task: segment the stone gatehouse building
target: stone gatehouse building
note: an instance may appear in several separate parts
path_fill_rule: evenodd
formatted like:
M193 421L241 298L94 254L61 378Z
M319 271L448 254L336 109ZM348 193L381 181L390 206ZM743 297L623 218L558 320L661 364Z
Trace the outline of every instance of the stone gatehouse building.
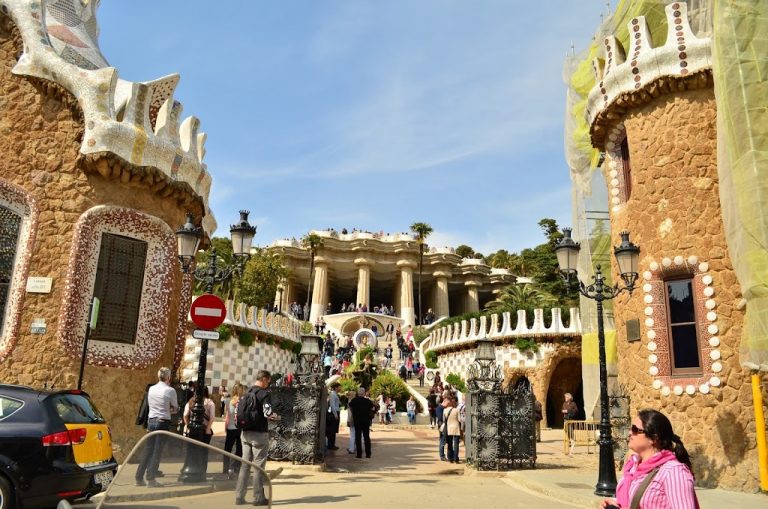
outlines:
M205 137L195 117L181 118L181 104L172 97L178 74L143 83L125 82L107 62L97 44L96 2L0 0L0 164L0 380L40 388L75 388L91 299L98 296L102 310L87 353L83 390L89 392L113 429L117 456L140 431L133 422L146 383L154 381L159 366L179 366L183 352L186 320L191 294L191 277L183 277L177 258L174 230L183 223L188 210L208 233L216 227L207 205L211 179L203 161Z

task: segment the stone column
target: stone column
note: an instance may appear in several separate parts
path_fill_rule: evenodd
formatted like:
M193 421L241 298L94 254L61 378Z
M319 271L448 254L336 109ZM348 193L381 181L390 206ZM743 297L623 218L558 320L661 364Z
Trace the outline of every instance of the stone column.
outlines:
M370 276L371 264L369 260L364 258L357 258L354 263L358 266L357 300L355 304L363 304L367 306L370 312L371 311L370 300Z
M439 270L433 273L436 282L435 287L435 293L433 307L433 311L437 319L444 316L449 316L449 304L448 281L452 274L448 271Z
M478 289L480 285L481 287L481 282L477 280L469 280L465 282L467 290L465 305L465 312L468 313L479 312L479 294Z
M400 269L400 309L401 317L404 321L404 325L415 325L415 313L413 297L413 271L417 264L408 260L400 260L397 264Z
M316 260L314 268L314 278L309 321L313 324L321 316L325 315L327 302L326 296L328 288L328 268L325 262L319 262Z

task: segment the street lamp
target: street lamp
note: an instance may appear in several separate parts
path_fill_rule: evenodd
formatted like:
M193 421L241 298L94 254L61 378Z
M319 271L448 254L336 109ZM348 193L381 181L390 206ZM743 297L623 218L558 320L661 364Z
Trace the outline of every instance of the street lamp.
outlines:
M215 284L229 279L234 275L241 273L250 255L250 247L257 228L248 223L248 211L240 211L240 223L231 226L230 232L232 241L234 258L233 263L229 264L222 263L215 247L210 250L207 266L194 269L191 273L195 279L205 283L206 293L211 294ZM203 401L208 344L208 339L201 339L201 347L198 367L195 403L191 411L189 427L191 438L203 441L205 429L204 422L205 410ZM176 231L178 255L184 274L190 273L203 234L202 229L194 224L194 217L187 213L185 224ZM186 483L204 482L207 469L207 456L204 449L190 447L179 480Z
M579 292L585 297L596 301L597 307L601 417L600 424L600 437L598 441L600 450L599 465L599 475L594 494L601 496L613 496L617 485L614 463L613 443L610 423L609 406L603 313L603 301L613 299L625 290L632 294L638 275L638 265L640 248L629 241L629 232L623 231L620 235L623 242L614 251L622 279L626 286L620 288L617 282L612 288L605 283L599 264L595 268L594 282L588 286L579 280ZM557 256L559 268L568 287L572 279L577 279L577 262L580 245L571 238L571 228L563 228L563 237L554 249Z
M487 339L477 340L474 363L469 367L467 379L471 387L484 390L493 390L497 389L501 382L501 377L500 368L496 365L495 344L493 340Z
M302 384L314 384L323 379L323 370L320 359L321 357L321 351L319 345L320 336L314 335L301 335L301 349L297 366L297 383Z

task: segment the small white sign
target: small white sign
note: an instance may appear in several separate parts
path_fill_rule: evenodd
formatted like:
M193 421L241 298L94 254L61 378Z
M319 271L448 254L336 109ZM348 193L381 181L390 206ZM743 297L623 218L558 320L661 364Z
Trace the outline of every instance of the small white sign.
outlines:
M193 331L193 337L197 339L219 340L220 335L218 331L210 331L197 329Z
M47 331L47 326L44 318L34 318L31 324L31 334L43 334Z
M27 279L26 291L30 293L50 293L52 286L52 278L48 277L42 277L32 276Z

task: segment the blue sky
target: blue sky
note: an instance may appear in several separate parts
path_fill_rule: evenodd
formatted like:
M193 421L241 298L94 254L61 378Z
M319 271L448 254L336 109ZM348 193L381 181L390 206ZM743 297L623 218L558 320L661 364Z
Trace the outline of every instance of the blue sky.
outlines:
M588 44L606 3L598 0L527 2L516 0L325 0L188 2L136 0L104 2L99 11L101 51L123 78L141 82L179 71L182 80L174 96L184 104L184 115L196 115L208 136L206 162L214 179L210 203L219 224L218 235L225 235L239 208L247 208L259 228L255 243L263 245L283 237L300 236L311 229L330 227L392 232L405 231L414 220L433 225L432 245L468 244L487 254L501 248L516 251L544 241L536 222L543 217L554 217L562 224L571 224L570 183L563 154L564 86L561 66L572 41L580 51Z

